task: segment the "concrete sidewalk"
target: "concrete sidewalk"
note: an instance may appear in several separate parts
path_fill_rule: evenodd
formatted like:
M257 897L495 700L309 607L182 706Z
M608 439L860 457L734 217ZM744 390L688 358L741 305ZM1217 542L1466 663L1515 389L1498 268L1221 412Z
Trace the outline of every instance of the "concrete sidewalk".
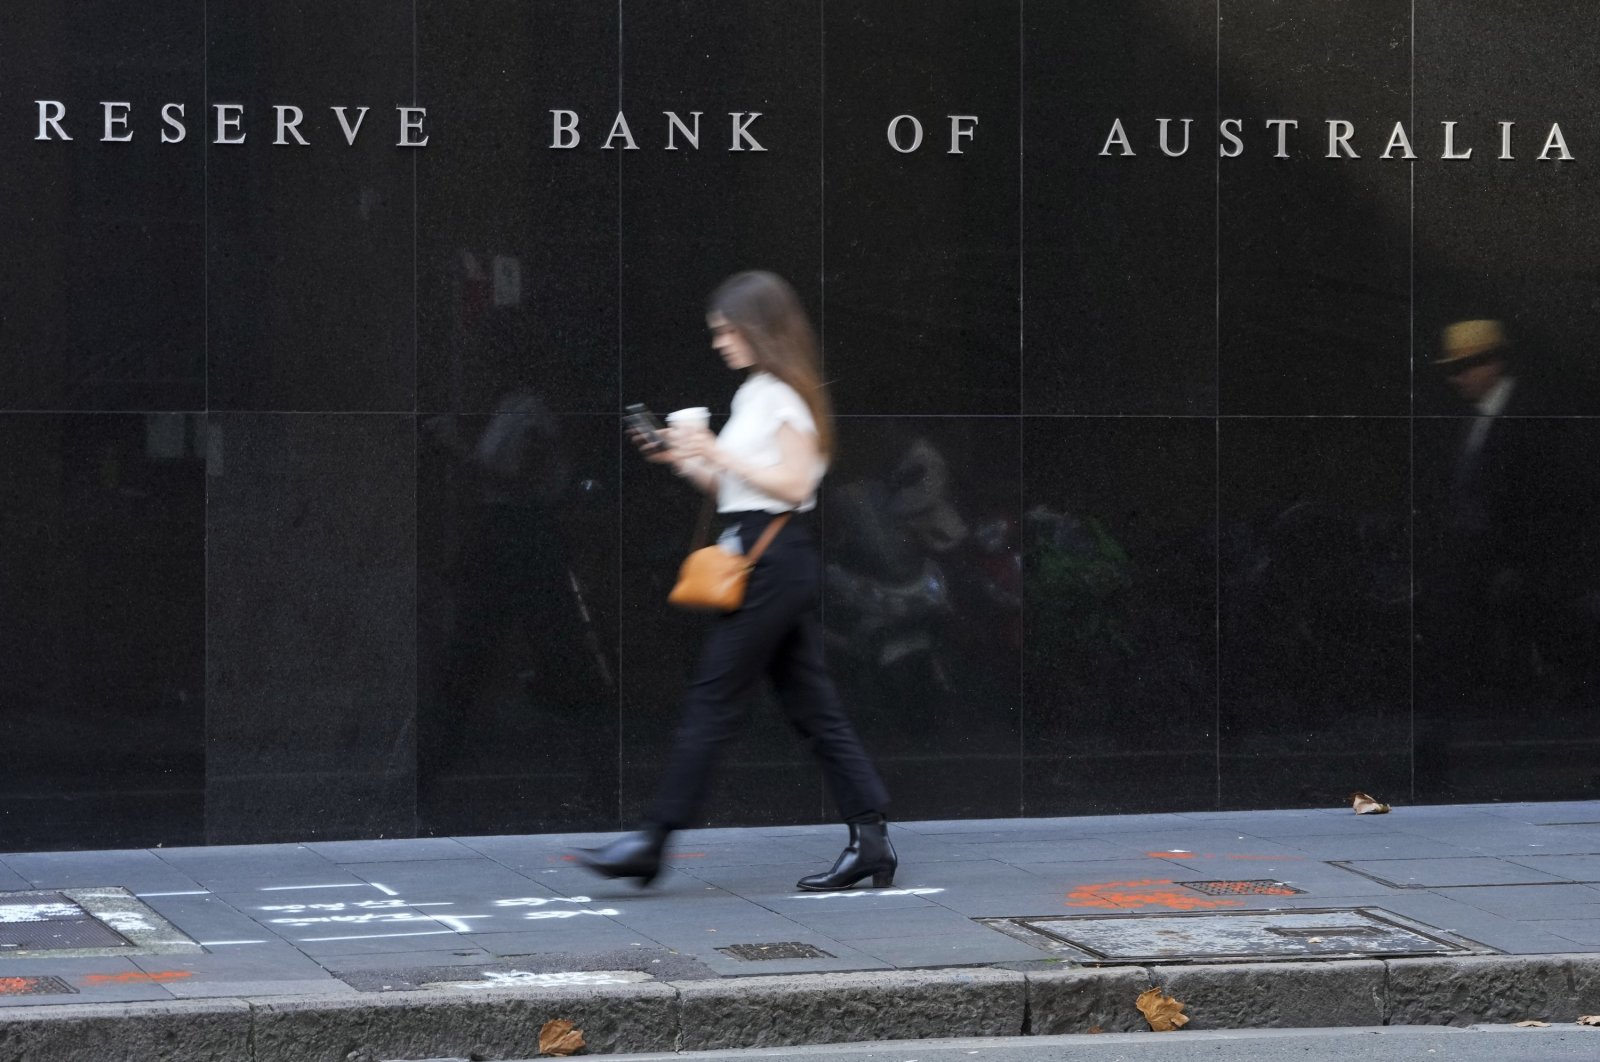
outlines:
M1600 1014L1600 802L1400 808L1385 816L1358 816L1346 809L908 823L890 826L902 865L893 890L799 893L795 880L830 863L844 840L841 826L689 831L675 839L672 869L648 891L597 878L573 863L566 850L610 835L457 838L0 856L0 1058L325 1058L530 1057L545 1019L574 1019L597 1051L680 1050L913 1037L1145 1030L1133 997L1155 984L1188 1003L1189 1029L1490 1022ZM117 1054L146 1034L164 1038L163 1054Z

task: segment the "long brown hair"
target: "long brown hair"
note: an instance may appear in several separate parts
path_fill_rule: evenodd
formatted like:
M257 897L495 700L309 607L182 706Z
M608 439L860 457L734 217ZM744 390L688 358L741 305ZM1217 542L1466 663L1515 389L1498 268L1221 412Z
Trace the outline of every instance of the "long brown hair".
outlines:
M719 314L740 332L752 349L758 370L766 371L794 389L807 406L816 424L819 451L824 458L833 455L834 429L831 407L820 378L819 358L814 334L796 293L786 281L769 271L746 271L731 276L716 288L708 300L707 314Z

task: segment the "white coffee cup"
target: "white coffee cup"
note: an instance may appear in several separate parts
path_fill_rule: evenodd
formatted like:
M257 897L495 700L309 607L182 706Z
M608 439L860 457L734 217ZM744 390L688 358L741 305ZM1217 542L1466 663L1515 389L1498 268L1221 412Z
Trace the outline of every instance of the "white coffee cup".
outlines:
M709 428L710 418L710 410L705 407L689 407L668 413L665 418L668 425L675 428Z

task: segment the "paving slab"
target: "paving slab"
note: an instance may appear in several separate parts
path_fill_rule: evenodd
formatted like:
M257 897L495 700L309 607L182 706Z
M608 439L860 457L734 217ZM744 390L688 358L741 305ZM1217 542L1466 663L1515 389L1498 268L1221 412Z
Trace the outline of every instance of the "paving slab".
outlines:
M941 935L974 925L969 918L941 905L929 903L923 906L886 910L847 909L839 905L813 905L810 909L789 913L790 918L838 940L863 940L887 937L912 937L923 934Z
M943 933L930 931L911 936L851 940L850 945L861 952L881 960L893 968L936 968L956 966L994 966L1010 961L1024 961L1036 957L1039 951L1030 945L1006 939L996 942L994 930L970 924L959 929Z
M1556 883L1531 885L1451 888L1433 890L1434 894L1494 913L1524 921L1541 921L1560 918L1600 917L1600 888L1581 884Z
M1341 834L1369 837L1394 832L1398 829L1387 822L1388 816L1358 816L1348 809L1311 811L1301 810L1255 812L1249 820L1240 819L1240 812L1190 813L1183 817L1190 824L1205 828L1213 828L1219 824L1236 825L1241 833L1247 831L1249 835L1293 845L1295 838L1305 835L1315 836Z
M139 895L149 892L184 892L201 890L202 886L190 876L176 869L152 852L137 850L76 852L20 853L3 857L7 866L30 882L32 888L47 889L91 887L115 885Z
M968 858L982 858L1007 863L1025 862L1034 863L1049 863L1135 859L1143 856L1143 849L1138 844L1113 841L1101 838L1075 838L1044 842L1033 840L1021 840L988 842L963 846L962 855Z
M1537 872L1548 874L1561 879L1576 882L1600 883L1600 854L1566 855L1524 854L1506 857L1509 861Z
M1286 845L1319 860L1414 859L1468 857L1479 853L1473 849L1420 835L1404 833L1389 833L1369 835L1358 833L1304 835L1282 839Z
M1510 818L1523 822L1538 824L1561 824L1582 823L1600 825L1600 815L1596 801L1565 801L1567 802L1526 803L1483 806L1484 813Z
M291 887L300 888L310 885L364 885L360 879L342 871L339 866L302 845L271 844L267 845L162 849L154 853L163 861L205 889L222 892Z
M218 946L224 941L261 940L273 941L281 939L281 935L269 931L258 921L226 900L208 892L200 895L143 895L141 900L197 942L207 947Z
M446 894L479 898L510 898L540 893L539 882L486 857L475 856L463 858L387 861L341 864L340 869L375 886L381 886L397 895L414 900L430 899Z
M1479 853L1515 859L1526 856L1565 855L1592 856L1600 852L1600 827L1525 826L1472 837L1459 835L1455 843Z
M1426 888L1553 883L1571 879L1549 870L1539 870L1505 859L1479 856L1459 858L1376 860L1357 860L1340 863L1347 869L1368 876L1378 883L1398 888Z
M12 869L3 861L4 857L0 857L0 892L15 891L27 891L34 887L31 880Z
M460 839L443 837L409 839L308 842L303 847L335 864L389 861L472 858L480 855Z
M138 966L131 957L33 960L25 959L8 960L0 970L0 1006L5 1008L53 1004L104 1003L155 1000L164 1001L172 999L164 984L174 978L166 975L153 976ZM48 990L58 984L60 990Z

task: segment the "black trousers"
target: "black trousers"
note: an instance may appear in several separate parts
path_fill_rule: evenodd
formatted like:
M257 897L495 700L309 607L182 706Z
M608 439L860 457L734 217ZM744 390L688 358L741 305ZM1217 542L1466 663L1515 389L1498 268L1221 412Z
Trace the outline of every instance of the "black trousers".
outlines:
M789 721L820 762L833 799L843 820L886 807L889 794L844 712L825 662L822 628L818 613L822 565L802 517L793 517L775 537L752 570L743 607L715 620L688 688L682 717L669 764L648 816L652 823L673 830L695 824L721 753L738 732L759 680L768 678ZM721 514L728 523L737 523L744 548L748 551L772 517L766 513Z

